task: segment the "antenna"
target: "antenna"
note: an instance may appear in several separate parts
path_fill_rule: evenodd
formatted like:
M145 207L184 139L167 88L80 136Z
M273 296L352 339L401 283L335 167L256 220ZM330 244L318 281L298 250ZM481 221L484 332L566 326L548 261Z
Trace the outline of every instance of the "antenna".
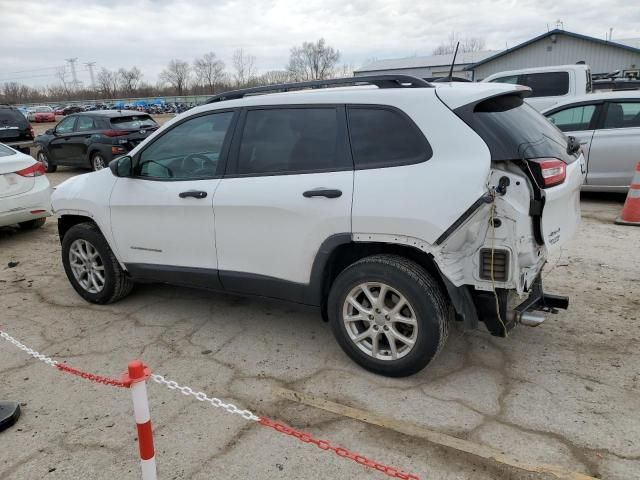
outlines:
M459 40L456 45L456 46L452 61L448 77L448 81L451 82L453 81L453 71L460 43Z
M93 67L95 66L96 62L87 62L83 65L87 66L88 69L90 74L91 82L91 88L94 89L95 89L95 83Z

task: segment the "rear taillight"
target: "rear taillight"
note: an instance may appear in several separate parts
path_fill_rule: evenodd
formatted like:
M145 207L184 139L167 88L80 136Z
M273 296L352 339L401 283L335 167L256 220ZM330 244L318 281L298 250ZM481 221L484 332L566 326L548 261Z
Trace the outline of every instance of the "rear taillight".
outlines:
M34 137L34 131L32 126L29 122L27 126L28 127L29 133L32 138Z
M535 177L541 188L546 188L562 184L566 178L566 163L558 159L552 158L540 158L538 159L530 159L529 164Z
M108 137L114 137L125 136L129 134L129 132L128 131L118 130L108 130L104 132L104 135Z
M14 172L17 174L24 177L35 177L45 175L46 172L44 166L39 162L38 162L24 169Z

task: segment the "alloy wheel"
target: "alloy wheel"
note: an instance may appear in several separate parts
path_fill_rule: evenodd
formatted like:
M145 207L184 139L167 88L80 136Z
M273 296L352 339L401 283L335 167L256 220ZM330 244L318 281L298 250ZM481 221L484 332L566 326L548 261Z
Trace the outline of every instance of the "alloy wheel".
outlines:
M49 163L47 155L43 152L41 151L37 153L37 160L42 164L44 168L48 171L49 167Z
M342 311L342 319L349 338L361 351L376 359L389 361L399 359L410 353L417 341L418 329L418 323L415 311L405 296L397 290L386 284L379 282L366 282L358 285L349 292L345 299Z
M69 251L69 260L71 269L75 279L82 288L88 292L95 294L100 292L104 289L105 283L105 274L103 261L97 249L90 243L83 239L77 239L71 245Z
M92 160L92 164L94 171L97 171L102 169L105 168L105 162L103 157L99 154L95 154Z

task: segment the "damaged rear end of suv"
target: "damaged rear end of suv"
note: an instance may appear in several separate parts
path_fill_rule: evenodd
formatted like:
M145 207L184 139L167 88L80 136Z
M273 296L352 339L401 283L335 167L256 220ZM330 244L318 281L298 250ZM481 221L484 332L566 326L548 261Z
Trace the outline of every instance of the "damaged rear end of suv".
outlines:
M528 88L517 87L505 92L492 92L470 100L467 95L460 95L459 87L442 86L435 93L487 145L491 159L491 167L484 194L435 242L440 246L435 256L438 266L449 282L445 281L458 315L472 329L482 320L493 336L506 336L508 331L518 324L537 326L545 320L545 315L568 307L569 297L545 293L542 283L542 270L547 260L559 256L562 247L574 236L580 221L580 189L586 169L583 155L575 141L567 137L522 100L531 92Z

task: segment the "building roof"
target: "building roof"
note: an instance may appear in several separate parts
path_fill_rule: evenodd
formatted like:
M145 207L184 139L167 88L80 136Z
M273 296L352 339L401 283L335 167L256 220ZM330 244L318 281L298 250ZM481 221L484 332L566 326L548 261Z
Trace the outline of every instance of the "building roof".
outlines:
M363 66L354 72L363 72L426 67L443 66L447 66L451 65L453 58L453 54L446 54L442 55L417 56L394 59L379 60ZM500 51L496 50L486 50L488 51L465 52L459 52L456 58L455 65L465 65L477 63L489 57L495 56Z
M640 37L637 38L619 39L616 40L616 44L617 43L629 46L640 49Z
M564 35L584 40L630 51L640 54L640 49L630 45L601 39L559 29L554 29L520 44L478 61L473 65L465 69L471 69L513 52L529 45L552 35Z

